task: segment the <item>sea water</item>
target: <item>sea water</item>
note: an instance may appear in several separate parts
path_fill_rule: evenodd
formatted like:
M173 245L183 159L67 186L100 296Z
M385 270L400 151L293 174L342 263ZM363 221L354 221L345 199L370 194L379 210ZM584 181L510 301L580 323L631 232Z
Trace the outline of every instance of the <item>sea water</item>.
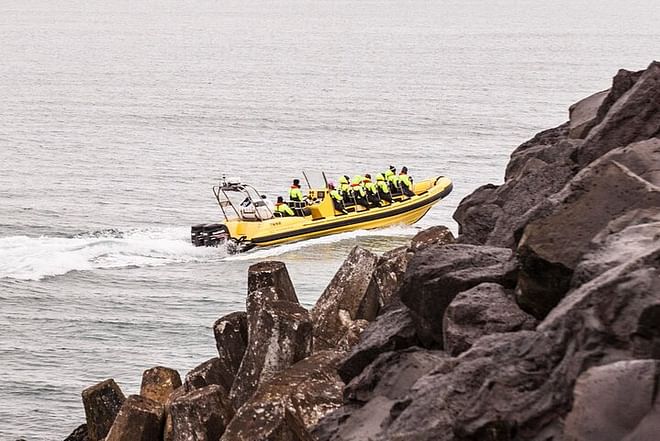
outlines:
M653 1L498 0L318 1L274 0L261 2L194 0L185 1L7 0L0 2L0 400L0 440L59 440L84 421L80 390L112 376L127 394L138 393L142 371L158 364L175 368L182 374L215 354L211 325L221 315L244 308L248 266L265 258L285 261L302 304L311 307L351 248L358 244L379 253L405 243L421 228L442 223L457 231L451 216L459 201L482 183L500 183L510 151L535 133L566 121L568 105L608 86L618 68L643 69L658 53L660 7ZM230 256L222 249L199 249L189 243L189 225L220 220L210 187L223 175L240 177L273 197L285 194L292 178L302 178L300 170L325 170L330 177L381 172L391 165L406 165L415 179L445 174L454 180L454 192L415 226L353 232Z

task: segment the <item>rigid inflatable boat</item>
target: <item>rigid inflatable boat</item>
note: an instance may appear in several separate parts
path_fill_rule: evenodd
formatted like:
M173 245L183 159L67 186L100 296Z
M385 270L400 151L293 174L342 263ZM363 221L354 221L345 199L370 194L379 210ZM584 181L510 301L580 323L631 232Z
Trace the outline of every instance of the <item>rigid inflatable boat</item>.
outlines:
M228 180L223 178L219 185L213 187L214 194L224 216L224 222L194 225L191 229L191 241L196 246L215 246L226 245L230 252L245 251L256 246L269 246L361 229L376 229L398 224L413 224L418 221L438 202L452 191L452 181L443 175L413 183L413 195L409 197L393 192L393 203L382 201L381 206L368 209L360 205L346 203L346 213L337 212L330 196L327 181L323 175L324 185L310 186L308 180L307 203L291 202L287 204L296 212L296 216L282 217L266 202L265 197L252 186L236 180Z

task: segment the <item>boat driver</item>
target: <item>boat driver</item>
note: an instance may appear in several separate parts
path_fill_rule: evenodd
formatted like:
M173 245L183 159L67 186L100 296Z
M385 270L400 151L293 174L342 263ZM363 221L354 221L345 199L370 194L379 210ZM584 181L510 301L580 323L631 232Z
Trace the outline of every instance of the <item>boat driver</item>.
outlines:
M303 201L303 194L301 190L300 184L300 180L298 179L294 179L292 184L289 190L289 199L290 201L301 202Z

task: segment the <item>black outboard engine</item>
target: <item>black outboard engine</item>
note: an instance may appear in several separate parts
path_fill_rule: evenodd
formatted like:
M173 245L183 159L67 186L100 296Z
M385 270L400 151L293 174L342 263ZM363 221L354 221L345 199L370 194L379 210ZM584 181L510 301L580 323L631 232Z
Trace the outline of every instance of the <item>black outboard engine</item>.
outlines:
M221 224L199 224L191 227L191 241L196 246L216 247L225 244L230 238L229 232L225 225Z

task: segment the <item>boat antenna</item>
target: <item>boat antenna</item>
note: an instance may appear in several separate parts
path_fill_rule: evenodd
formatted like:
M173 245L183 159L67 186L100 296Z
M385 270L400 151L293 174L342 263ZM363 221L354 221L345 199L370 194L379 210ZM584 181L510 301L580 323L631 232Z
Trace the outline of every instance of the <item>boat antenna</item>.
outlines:
M312 188L309 181L307 176L305 172L306 171L302 171L302 173L304 177L309 189L311 189Z

